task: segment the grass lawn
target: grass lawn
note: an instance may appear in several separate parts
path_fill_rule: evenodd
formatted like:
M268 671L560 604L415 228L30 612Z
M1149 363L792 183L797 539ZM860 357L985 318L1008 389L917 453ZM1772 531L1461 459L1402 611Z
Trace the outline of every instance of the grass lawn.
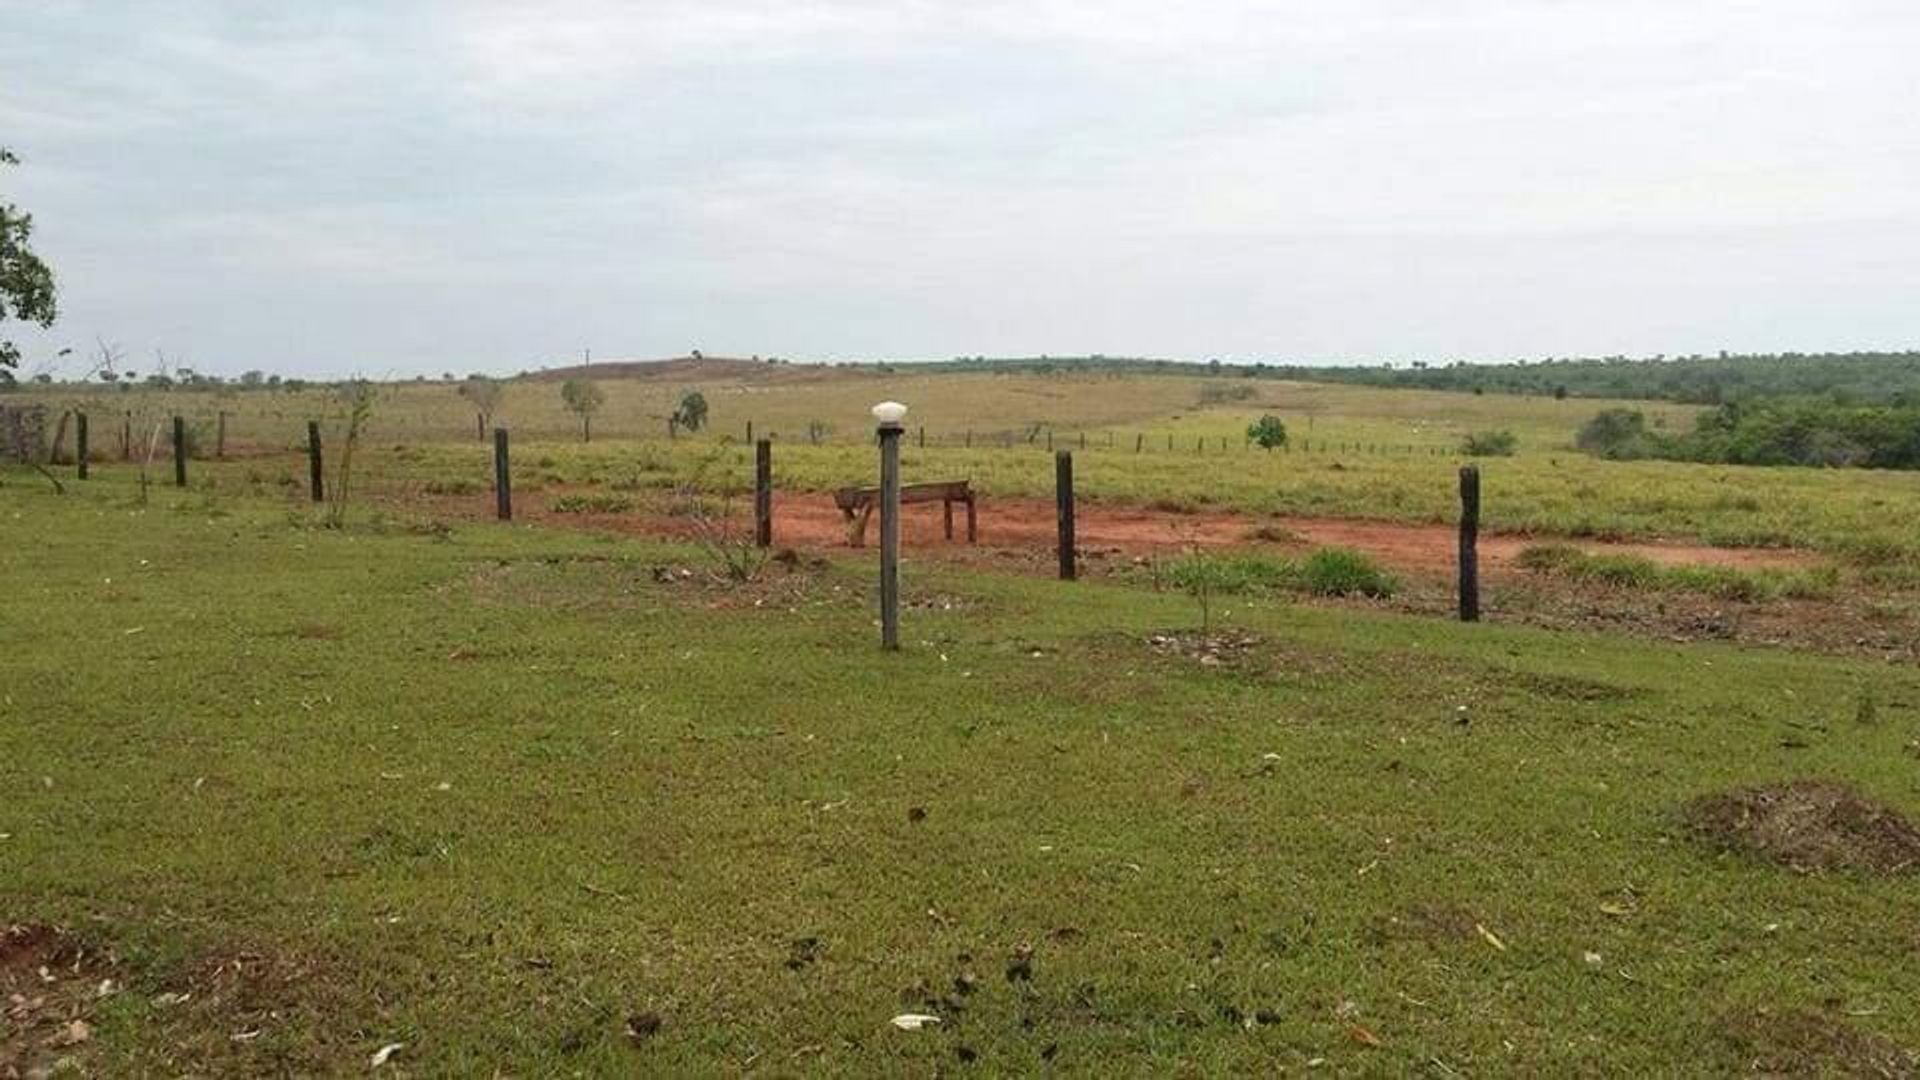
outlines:
M1766 1067L1834 1071L1905 1062L1920 1033L1910 997L1920 943L1915 876L1797 872L1689 839L1676 816L1689 799L1746 785L1807 777L1843 781L1909 815L1920 814L1920 672L1802 654L1637 642L1262 601L1230 603L1226 623L1256 640L1215 664L1152 648L1150 636L1198 622L1186 597L908 565L902 653L878 652L862 558L784 569L745 589L706 584L697 552L524 527L323 530L263 499L163 490L137 510L122 485L53 496L14 472L0 497L0 922L54 925L90 951L85 1040L55 1051L102 1075L364 1072L379 1047L404 1042L381 1071L406 1074L718 1073L1223 1072L1705 1074ZM0 1018L0 1043L45 1044L44 1028ZM888 1023L903 1012L939 1014L939 1026L911 1033Z

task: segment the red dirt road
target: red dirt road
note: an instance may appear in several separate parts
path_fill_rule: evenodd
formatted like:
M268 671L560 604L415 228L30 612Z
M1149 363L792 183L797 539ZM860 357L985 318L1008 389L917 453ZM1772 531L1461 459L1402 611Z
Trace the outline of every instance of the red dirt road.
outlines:
M1342 546L1364 551L1394 569L1445 574L1453 568L1458 535L1452 526L1341 519L1264 517L1222 512L1176 514L1142 508L1082 502L1076 509L1077 546L1129 555L1174 550L1187 546ZM1809 552L1775 549L1738 549L1660 542L1619 543L1581 540L1569 542L1589 551L1636 555L1664 564L1720 565L1746 569L1803 566L1820 561ZM978 504L978 545L984 549L1049 550L1055 542L1054 506L1050 500L984 497ZM774 504L775 546L819 549L846 546L847 524L828 494L778 493ZM654 535L686 535L689 527L681 520L641 514L551 514L550 493L525 499L524 519ZM964 507L955 506L955 541L944 540L939 504L915 504L903 508L902 538L908 549L965 549ZM1479 548L1484 565L1495 570L1507 568L1526 546L1554 539L1482 533ZM1260 541L1252 532L1264 526L1284 537L1278 542ZM877 544L878 519L869 524L867 544Z

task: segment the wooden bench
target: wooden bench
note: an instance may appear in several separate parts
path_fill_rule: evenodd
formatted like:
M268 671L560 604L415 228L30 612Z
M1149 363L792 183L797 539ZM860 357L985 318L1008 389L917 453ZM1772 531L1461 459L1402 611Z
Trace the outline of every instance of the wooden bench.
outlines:
M953 507L955 503L965 504L967 543L976 543L976 512L975 499L968 480L956 480L901 485L901 505L938 501L943 504L944 534L949 541L954 537ZM879 488L844 487L834 492L835 503L849 523L849 545L863 548L867 523L879 503Z

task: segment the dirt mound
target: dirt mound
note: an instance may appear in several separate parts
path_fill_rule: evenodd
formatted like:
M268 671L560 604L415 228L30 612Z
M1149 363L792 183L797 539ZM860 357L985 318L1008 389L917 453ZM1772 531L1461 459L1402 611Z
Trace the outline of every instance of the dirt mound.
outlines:
M1682 813L1688 830L1695 838L1719 848L1754 855L1803 872L1842 870L1884 874L1908 872L1920 866L1920 830L1895 810L1871 802L1845 784L1811 780L1748 788L1695 800Z

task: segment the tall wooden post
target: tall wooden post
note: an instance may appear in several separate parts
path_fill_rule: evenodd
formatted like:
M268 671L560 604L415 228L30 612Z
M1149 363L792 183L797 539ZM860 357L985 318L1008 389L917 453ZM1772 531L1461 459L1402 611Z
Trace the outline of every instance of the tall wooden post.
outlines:
M78 479L85 480L89 478L89 462L90 454L88 416L83 410L76 413L76 462Z
M308 433L308 447L310 482L310 497L312 502L320 503L325 500L322 437L318 420L310 420L307 425Z
M124 412L121 443L123 460L132 461L131 424L131 409Z
M227 424L227 412L222 410L217 413L216 444L216 458L224 460Z
M920 426L917 431L918 446L923 449L926 444L926 435L924 426Z
M486 417L484 413L476 412L476 424L477 440L484 442L487 436L486 429Z
M502 426L494 429L494 460L497 516L500 521L510 521L512 517L508 430Z
M1461 512L1459 530L1459 616L1461 621L1470 622L1478 621L1480 612L1477 564L1477 539L1480 505L1480 475L1477 466L1468 465L1460 469Z
M897 423L882 422L878 428L881 461L880 508L881 569L880 578L880 599L883 649L898 650L898 565L900 534L900 478L899 445L903 428Z
M755 443L754 437L753 424L750 419L746 423L746 427L745 431L746 437L745 441L749 444Z
M1060 579L1070 581L1076 579L1076 560L1072 454L1069 450L1056 453L1056 491L1057 537Z
M1143 449L1144 443L1144 433L1140 433L1136 435L1136 453L1140 453Z
M172 418L173 427L172 434L174 461L175 483L177 487L187 487L186 440L186 431L184 418L177 415Z
M756 469L755 474L755 541L757 546L763 548L770 547L772 542L772 496L773 492L771 446L770 440L762 439L755 444Z

